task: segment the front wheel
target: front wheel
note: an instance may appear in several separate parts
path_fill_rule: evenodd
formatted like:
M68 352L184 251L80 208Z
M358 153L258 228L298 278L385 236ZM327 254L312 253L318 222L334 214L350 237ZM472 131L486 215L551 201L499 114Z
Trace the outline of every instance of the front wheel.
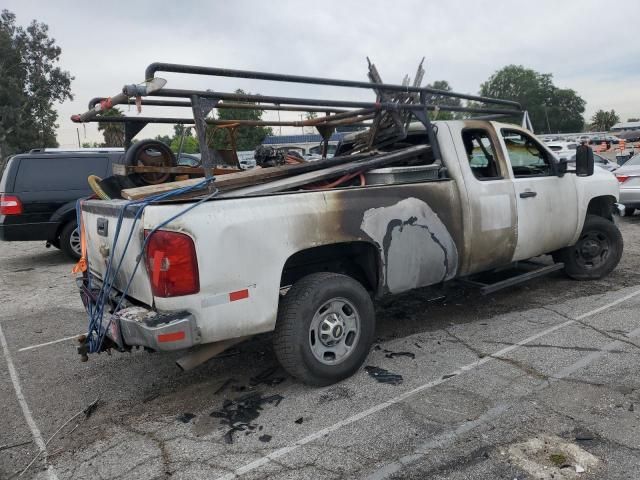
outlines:
M611 221L595 215L588 215L581 234L576 244L553 253L553 257L556 262L564 262L564 271L569 277L579 280L586 280L599 279L610 273L618 265L623 249L623 238L617 226Z
M334 273L325 272L308 275L294 284L280 303L274 338L274 350L281 364L288 373L307 384L318 386L329 385L348 377L357 371L367 357L375 332L375 320L373 303L369 294L359 282L348 276Z

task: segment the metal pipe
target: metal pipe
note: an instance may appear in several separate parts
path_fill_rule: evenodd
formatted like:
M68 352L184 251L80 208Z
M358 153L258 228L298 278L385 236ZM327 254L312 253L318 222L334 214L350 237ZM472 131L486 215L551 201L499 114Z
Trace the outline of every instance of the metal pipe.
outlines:
M149 65L145 71L145 80L151 80L158 71L167 72L238 78L318 85L371 89L373 85L369 82L344 80L318 77L292 75L242 70L237 70L214 67L208 67L156 62ZM475 101L512 106L521 109L521 105L517 102L513 101L453 92L425 87L415 87L410 85L382 84L375 84L375 88L379 90L403 92L427 93Z

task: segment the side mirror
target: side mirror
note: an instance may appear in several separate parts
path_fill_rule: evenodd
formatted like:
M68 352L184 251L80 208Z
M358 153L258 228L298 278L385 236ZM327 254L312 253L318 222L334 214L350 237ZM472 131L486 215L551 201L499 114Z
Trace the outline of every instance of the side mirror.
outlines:
M579 176L589 176L593 175L594 171L594 157L593 152L589 146L585 145L580 145L576 150L576 174Z
M563 177L564 175L567 171L568 163L567 159L560 159L558 162L557 167L557 171L558 177Z

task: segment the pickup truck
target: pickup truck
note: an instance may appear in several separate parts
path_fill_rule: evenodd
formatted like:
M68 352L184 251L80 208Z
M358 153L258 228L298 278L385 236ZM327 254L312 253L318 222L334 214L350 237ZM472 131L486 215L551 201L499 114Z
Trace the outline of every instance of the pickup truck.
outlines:
M112 346L123 351L139 345L155 351L175 351L209 344L226 345L262 332L273 332L274 350L282 366L295 378L312 385L328 385L352 375L362 365L370 350L375 330L374 299L489 271L549 253L569 277L579 280L598 279L613 271L622 256L623 241L612 214L619 195L618 182L612 174L600 169L579 177L530 131L515 125L486 120L433 121L441 159L425 153L410 162L366 173L367 182L312 189L295 188L279 192L244 194L242 189L215 196L186 211L196 200L178 200L125 209L119 236L133 235L126 252L119 241L112 247L119 215L126 200L86 200L81 206L90 276L98 286L110 257L122 256L122 267L113 283L114 291L128 291L120 310L109 319L107 335ZM402 145L427 145L430 139L422 125L412 124ZM348 136L336 150L336 158L348 147Z

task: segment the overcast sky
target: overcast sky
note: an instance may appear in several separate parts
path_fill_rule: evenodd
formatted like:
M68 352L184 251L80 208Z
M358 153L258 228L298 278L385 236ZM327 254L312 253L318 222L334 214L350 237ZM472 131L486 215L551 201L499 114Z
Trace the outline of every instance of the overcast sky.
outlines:
M399 83L406 72L412 76L421 57L426 57L425 83L446 78L456 91L477 93L481 82L506 64L520 64L544 73L552 73L557 87L575 89L587 102L586 119L599 109L615 109L623 120L640 114L640 4L639 0L599 1L411 1L397 0L375 1L185 1L179 2L134 0L101 2L4 0L1 6L16 13L18 23L25 25L33 19L47 23L62 52L61 65L76 78L71 85L75 100L59 105L59 143L65 147L77 146L76 125L69 121L70 114L85 112L88 100L95 96L109 96L118 93L125 83L142 82L146 65L158 61L361 80L366 80L366 55L373 59L386 83ZM302 86L197 77L188 79L163 74L169 81L168 87L181 88L193 87L227 91L239 88L264 94L320 96L328 94L347 99L351 91L310 90ZM93 124L80 129L81 140L101 140ZM138 137L151 137L168 129L148 126ZM370 99L372 94L363 90L359 98Z

